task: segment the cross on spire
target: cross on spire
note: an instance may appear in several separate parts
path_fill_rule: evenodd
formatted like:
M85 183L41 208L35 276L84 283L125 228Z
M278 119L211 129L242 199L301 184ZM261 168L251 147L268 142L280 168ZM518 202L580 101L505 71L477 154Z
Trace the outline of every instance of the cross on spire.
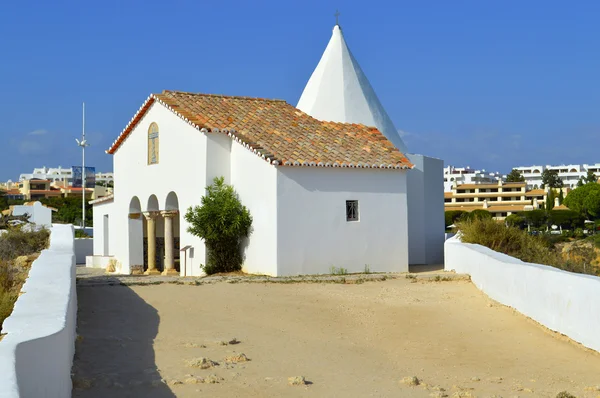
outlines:
M336 13L334 15L336 18L336 25L340 26L339 25L339 16L341 15L339 11L339 10L336 9Z

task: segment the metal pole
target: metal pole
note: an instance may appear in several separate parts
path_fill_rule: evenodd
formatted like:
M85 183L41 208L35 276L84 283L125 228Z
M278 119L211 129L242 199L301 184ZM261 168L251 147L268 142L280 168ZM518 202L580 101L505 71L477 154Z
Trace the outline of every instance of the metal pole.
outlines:
M82 190L82 227L85 232L85 191L86 183L85 160L85 103L83 103L82 132Z

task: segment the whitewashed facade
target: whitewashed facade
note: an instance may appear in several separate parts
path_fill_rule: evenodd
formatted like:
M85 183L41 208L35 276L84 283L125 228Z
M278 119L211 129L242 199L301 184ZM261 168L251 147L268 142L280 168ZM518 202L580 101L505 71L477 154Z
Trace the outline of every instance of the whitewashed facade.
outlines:
M372 271L403 272L408 270L407 212L406 176L409 163L400 167L359 167L351 164L288 166L266 161L246 144L221 132L208 132L193 126L164 103L154 100L134 118L133 127L114 151L115 195L94 202L94 258L88 264L106 264L107 257L117 260L117 272L128 273L139 270L145 262L150 267L147 252L143 247L145 238L149 243L154 229L157 240L164 239L164 251L157 247L157 257L164 259L163 272L174 273L168 264L168 242L179 241L170 250L191 246L175 263L179 275L201 275L206 253L203 241L188 233L183 216L189 207L199 205L206 187L214 177L224 176L226 182L234 186L243 204L248 207L253 218L253 231L245 247L244 271L270 275L288 275L328 273L332 266L345 268L350 272L362 272L367 264ZM159 162L148 165L148 152L151 144L147 137L153 122L159 127ZM346 221L346 203L349 199L358 201L360 218L356 221Z
M381 103L363 71L347 45L340 26L336 24L329 42L316 68L312 74L299 100L297 107L313 117L324 120L348 123L358 123L375 127L403 153L405 153L415 167L408 172L408 208L409 260L410 264L441 264L443 260L444 228L444 200L442 174L443 160L411 153L401 138L397 129Z

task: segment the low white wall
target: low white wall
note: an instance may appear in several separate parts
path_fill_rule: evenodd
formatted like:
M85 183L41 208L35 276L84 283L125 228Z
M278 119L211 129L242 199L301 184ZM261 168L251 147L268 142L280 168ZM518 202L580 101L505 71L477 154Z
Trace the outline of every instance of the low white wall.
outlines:
M444 238L444 240L447 240L455 236L457 234L453 233L445 233Z
M76 264L86 264L86 256L93 256L93 244L94 238L74 238L74 247L76 259Z
M100 256L102 255L97 256L93 255L95 256L87 256L85 261L86 267L91 268L107 268L108 264L109 264L110 260L114 259L114 256Z
M552 330L564 334L587 347L600 352L600 278L592 276L568 272L544 265L528 263L479 245L462 243L457 236L445 241L445 269L468 274L475 285L493 299L505 305L510 306Z
M17 300L13 313L5 320L2 332L6 334L0 342L0 398L29 397L70 397L72 389L71 372L74 350L77 304L75 285L75 263L73 229L72 225L53 225L51 229L50 248L43 251L38 259L34 261L22 290L23 294Z

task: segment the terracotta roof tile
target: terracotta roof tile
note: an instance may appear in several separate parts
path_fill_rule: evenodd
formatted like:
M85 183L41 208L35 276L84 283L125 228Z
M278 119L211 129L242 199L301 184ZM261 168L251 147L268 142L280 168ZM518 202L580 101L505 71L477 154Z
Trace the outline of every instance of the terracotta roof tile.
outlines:
M328 122L318 120L306 114L282 100L275 100L170 91L164 91L163 94L152 94L106 153L114 154L152 104L157 101L163 104L195 128L206 133L225 133L272 164L290 166L355 167L366 167L403 169L413 167L409 160L377 129L359 124Z

